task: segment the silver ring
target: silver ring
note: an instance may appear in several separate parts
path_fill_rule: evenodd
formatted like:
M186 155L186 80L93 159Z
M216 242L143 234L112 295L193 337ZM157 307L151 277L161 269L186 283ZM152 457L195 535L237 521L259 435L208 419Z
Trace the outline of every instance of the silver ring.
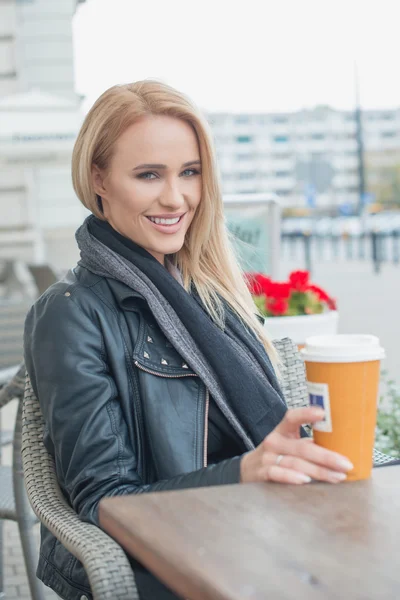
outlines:
M285 456L281 454L277 456L275 463L277 465L279 465L284 457Z

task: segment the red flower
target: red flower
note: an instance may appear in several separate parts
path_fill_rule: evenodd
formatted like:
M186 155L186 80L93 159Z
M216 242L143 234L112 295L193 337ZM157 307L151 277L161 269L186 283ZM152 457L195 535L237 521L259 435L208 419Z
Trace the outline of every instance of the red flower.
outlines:
M246 274L247 284L249 288L251 294L257 296L263 295L267 296L270 295L270 288L272 283L270 278L262 274L256 273L250 273Z
M321 302L326 302L330 299L326 292L319 287L315 285L312 285L308 286L308 291L310 291L314 293L318 298Z
M310 275L308 271L297 270L291 273L289 277L289 281L293 289L299 292L305 292L309 284L309 279Z
M337 308L336 301L327 294L324 290L319 287L314 285L310 285L307 290L310 291L314 293L318 298L321 302L325 302L330 310L337 310Z
M288 283L275 282L271 282L270 285L269 293L266 295L272 298L277 299L285 299L285 300L289 299L291 292L291 285Z
M253 297L258 297L256 303L261 314L271 316L279 316L309 314L317 314L325 310L337 310L336 301L332 298L321 288L310 283L310 275L308 271L297 270L290 274L288 282L277 282L262 274L258 273L247 273L245 276L247 285Z
M288 300L283 298L267 298L266 303L266 307L273 315L278 316L282 316L287 312L288 308Z
M329 309L332 310L336 311L337 309L337 307L336 300L332 298L328 298L327 303Z

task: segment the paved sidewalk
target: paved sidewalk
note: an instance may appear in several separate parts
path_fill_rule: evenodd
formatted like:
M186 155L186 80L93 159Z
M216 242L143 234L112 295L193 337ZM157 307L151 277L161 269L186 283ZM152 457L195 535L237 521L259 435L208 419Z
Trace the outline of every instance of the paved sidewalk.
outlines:
M18 527L16 523L7 520L4 525L4 536L5 540L4 557L4 569L5 599L31 600L26 573L25 566L23 559L19 536ZM50 588L44 587L46 600L55 600L60 598ZM39 545L39 524L35 528L35 534Z

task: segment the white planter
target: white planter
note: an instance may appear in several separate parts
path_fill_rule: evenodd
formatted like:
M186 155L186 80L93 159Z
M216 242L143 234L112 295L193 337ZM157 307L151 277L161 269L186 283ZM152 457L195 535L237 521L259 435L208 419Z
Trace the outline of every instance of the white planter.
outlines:
M280 317L269 317L265 318L264 326L269 336L273 340L288 337L292 339L297 345L304 345L307 337L318 335L328 335L337 334L338 328L338 320L339 316L337 311L330 311L325 313L313 315L290 316Z

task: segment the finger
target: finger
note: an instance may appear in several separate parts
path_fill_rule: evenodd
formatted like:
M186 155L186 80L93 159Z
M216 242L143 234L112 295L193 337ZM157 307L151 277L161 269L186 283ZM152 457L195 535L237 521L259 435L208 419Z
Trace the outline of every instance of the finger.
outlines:
M325 413L321 408L311 407L300 407L302 408L289 409L285 414L282 420L274 430L285 435L287 435L296 431L304 424L311 424L319 422L324 419Z
M269 481L278 483L299 485L311 482L311 478L307 475L303 473L293 470L281 467L282 466L272 465L267 468L262 475L262 479L265 481Z
M274 440L274 451L278 454L288 455L297 457L326 468L332 470L346 473L354 468L351 462L345 457L335 452L321 447L314 443L310 443L303 438L299 440L292 439L281 436L281 440Z
M309 462L301 458L292 456L284 456L280 463L283 468L297 471L309 476L314 480L323 481L336 484L347 479L347 477L345 473L332 470L320 466L314 463Z

